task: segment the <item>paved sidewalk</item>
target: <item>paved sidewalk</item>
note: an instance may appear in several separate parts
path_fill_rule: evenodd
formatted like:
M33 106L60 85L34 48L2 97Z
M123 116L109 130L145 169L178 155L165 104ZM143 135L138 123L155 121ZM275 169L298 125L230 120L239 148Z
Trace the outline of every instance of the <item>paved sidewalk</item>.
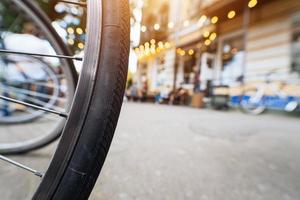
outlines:
M209 110L196 110L189 108L132 104L126 104L123 112L115 139L101 178L94 192L92 199L108 199L115 200L119 199L162 200L180 200L184 199L203 200L284 200L300 200L300 119L276 114L269 114L256 117L237 112L217 112Z
M117 200L180 200L184 199L201 200L290 200L299 200L300 194L300 119L286 115L274 114L268 114L256 117L233 111L229 112L218 112L210 110L199 110L188 108L141 104L125 103L119 124L113 144L100 178L90 199ZM0 162L0 184L1 200L28 199L30 194L28 191L33 191L39 180L4 164ZM45 169L53 151L54 145L40 151L30 154L25 157L13 157L39 169Z

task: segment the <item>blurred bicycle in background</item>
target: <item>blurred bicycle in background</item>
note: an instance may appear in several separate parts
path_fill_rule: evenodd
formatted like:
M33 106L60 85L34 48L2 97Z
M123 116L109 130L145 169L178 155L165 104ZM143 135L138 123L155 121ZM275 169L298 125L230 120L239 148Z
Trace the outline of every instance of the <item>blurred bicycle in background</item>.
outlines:
M293 96L287 95L287 91L291 90L293 84L292 80L283 81L281 80L276 80L276 76L280 76L280 72L279 74L276 70L269 73L265 76L265 80L264 82L254 86L246 86L241 97L240 105L243 111L250 114L258 115L263 113L269 108L273 109L277 109L284 110L287 112L291 112L295 111L299 108L300 102L300 98Z

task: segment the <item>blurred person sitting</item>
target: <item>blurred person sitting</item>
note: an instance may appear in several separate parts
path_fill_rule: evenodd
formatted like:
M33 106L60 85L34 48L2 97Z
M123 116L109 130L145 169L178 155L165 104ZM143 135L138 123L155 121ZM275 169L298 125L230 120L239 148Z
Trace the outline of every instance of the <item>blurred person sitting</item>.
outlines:
M155 98L155 102L159 104L166 103L164 102L169 102L171 93L171 86L169 85L165 86L163 86L159 92L157 94Z
M143 81L142 87L140 93L140 101L142 102L146 102L147 101L148 93L148 86L147 81Z
M187 90L183 88L183 84L180 84L180 87L176 89L171 92L169 103L171 105L186 105L188 100L188 92Z
M129 93L128 98L130 100L134 101L138 101L139 97L139 90L137 84L138 83L133 83L130 87L128 93Z

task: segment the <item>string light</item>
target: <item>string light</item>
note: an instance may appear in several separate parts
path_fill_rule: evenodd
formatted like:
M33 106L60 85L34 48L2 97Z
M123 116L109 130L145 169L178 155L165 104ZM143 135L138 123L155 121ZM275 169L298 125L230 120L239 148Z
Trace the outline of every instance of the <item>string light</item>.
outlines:
M167 49L171 48L171 44L168 42L165 43L165 48L167 48Z
M191 48L188 52L188 53L191 57L194 53L194 50L192 49Z
M168 25L169 30L170 29L174 28L174 23L173 22L169 22Z
M207 41L206 39L204 43L207 47L208 46L212 43L211 42L208 38Z
M67 41L69 45L74 45L75 41L72 39L68 39Z
M250 0L248 4L248 7L251 8L255 7L257 4L258 3L257 0Z
M82 35L83 33L83 32L82 28L78 27L77 29L76 27L76 32L77 34Z
M158 44L159 48L163 48L164 44L163 46L163 42L159 42Z
M185 20L183 24L185 28L186 27L189 26L190 23L189 20Z
M203 26L205 22L207 19L208 18L204 15L202 15L199 20L198 23L200 26Z
M74 30L72 27L68 27L70 28L67 28L67 32L70 34L74 34L75 31Z
M180 55L181 56L183 56L187 53L185 51L180 48L179 47L176 51L176 53Z
M185 56L186 53L183 49L180 53L181 56Z
M84 44L82 43L78 43L78 48L83 49L84 49Z
M169 42L165 42L159 41L157 45L155 39L151 39L150 42L145 42L145 44L138 47L134 49L135 52L138 57L139 60L148 59L149 59L162 52L172 47L171 43ZM183 53L181 52L180 52L181 54Z
M218 22L219 18L216 16L214 16L211 20L212 25L213 24L216 24Z
M147 27L146 26L142 26L141 29L142 32L146 32L147 31Z
M210 33L209 31L205 31L203 34L203 35L205 38L209 37Z
M154 54L156 53L156 50L155 45L151 45L151 53Z
M209 38L212 42L213 41L216 39L217 35L216 33L212 33Z
M236 15L236 12L232 10L232 11L229 12L228 15L227 15L229 19L233 19Z
M163 43L161 41L157 43L157 46L155 45L156 43L155 39L151 39L149 44L147 41L144 45L146 46L140 45L138 49L137 47L135 50L136 54L138 55L139 59L145 58L149 58L149 56L152 56L158 54L163 50L171 48L172 46L170 42ZM217 38L217 33L213 32L214 33L209 33L211 32L207 30L203 32L203 37L208 39L204 40L204 45L207 46L211 45L213 41ZM186 51L180 48L178 48L177 50L176 48L176 53L182 56L184 56L187 54L191 56L195 54L195 50L191 49L186 52ZM204 15L203 15L199 18L198 22L198 25L203 26L208 18ZM248 8L252 8L256 6L258 2L257 0L250 0L248 4ZM227 16L229 19L233 19L236 15L236 11L232 10L228 12ZM210 20L211 23L214 24L218 23L219 19L219 17L217 16L213 16ZM153 30L157 31L161 29L161 24L157 23L153 25ZM166 25L169 29L173 29L175 26L174 22L170 22ZM189 20L185 20L184 22L183 20L183 26L186 27L190 25L190 21ZM142 32L146 32L148 29L146 26L142 26L141 29Z
M160 29L160 25L159 24L155 24L154 26L154 30L158 31Z
M140 51L144 51L144 49L145 49L143 45L140 45L139 49L140 47Z
M208 18L207 17L206 15L202 15L199 19L198 21L198 25L201 26L203 26ZM236 15L236 11L232 10L228 12L227 16L229 19L233 19ZM248 4L249 7L252 8L256 6L258 2L257 0L250 0ZM217 16L213 16L210 20L211 23L214 24L218 23L219 19L219 17ZM153 29L156 31L160 30L161 29L161 25L158 23L157 23L153 25ZM167 26L169 29L173 29L175 26L174 22L169 22ZM183 23L183 26L186 27L190 25L190 21L189 20L185 20ZM141 25L141 30L144 34L148 29L147 27L143 25L142 27ZM208 37L207 33L205 33L205 37ZM71 28L70 31L71 32L72 32Z

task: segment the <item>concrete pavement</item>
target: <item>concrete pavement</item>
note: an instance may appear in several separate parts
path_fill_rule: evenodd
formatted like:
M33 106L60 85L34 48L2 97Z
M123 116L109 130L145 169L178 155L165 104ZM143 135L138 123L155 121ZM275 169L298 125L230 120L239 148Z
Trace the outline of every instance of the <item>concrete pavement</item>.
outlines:
M208 110L199 110L188 108L141 104L125 103L114 141L101 175L90 199L120 200L124 199L133 200L179 200L183 199L202 200L260 200L300 200L300 124L299 118L280 114L268 114L260 116L250 116L236 111L224 112L219 112ZM27 199L38 183L38 179L4 164L0 162L1 199ZM40 169L45 169L53 151L55 144L42 150L30 154L25 157L15 157L13 158Z

